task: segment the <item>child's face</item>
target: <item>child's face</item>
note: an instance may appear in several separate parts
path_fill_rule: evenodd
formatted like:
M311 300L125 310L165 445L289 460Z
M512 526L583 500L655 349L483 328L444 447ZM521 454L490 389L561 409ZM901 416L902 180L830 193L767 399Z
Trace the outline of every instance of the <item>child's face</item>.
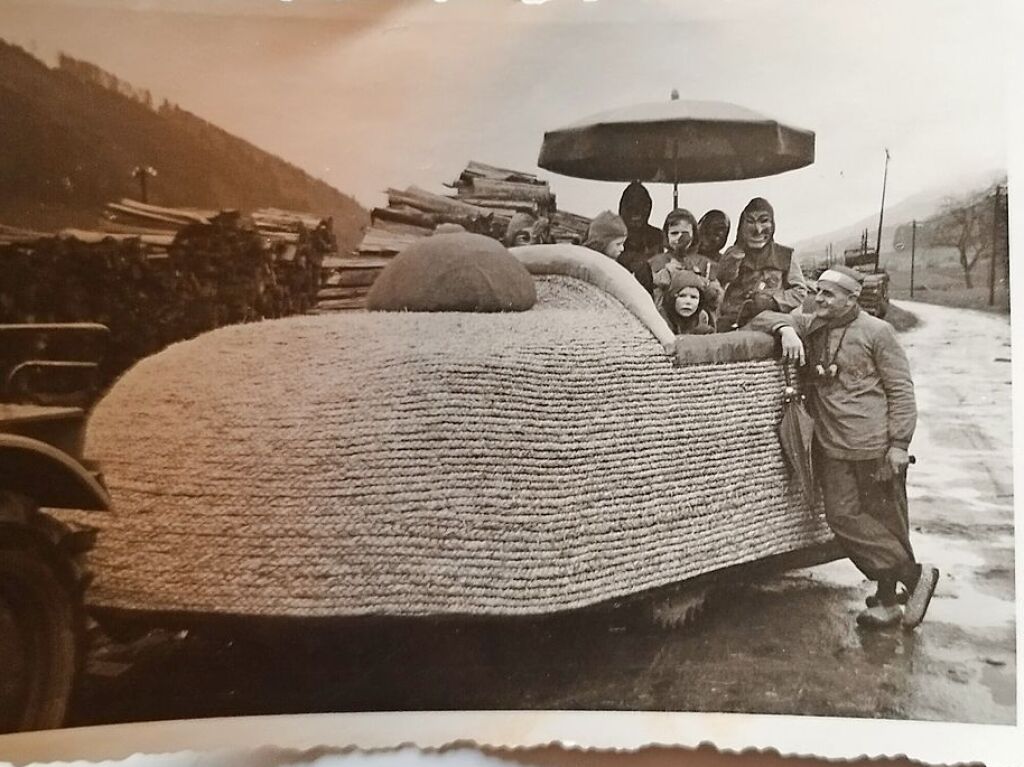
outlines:
M690 317L696 312L699 306L700 294L698 289L694 287L685 287L680 290L675 299L675 308L677 313L682 317Z
M513 241L513 246L522 246L534 244L532 233L528 228L515 233Z
M623 253L626 237L622 236L614 239L609 242L605 249L605 255L611 258L616 259Z
M685 251L692 242L694 234L692 225L686 220L674 222L668 227L666 234L669 248L674 251L678 252Z

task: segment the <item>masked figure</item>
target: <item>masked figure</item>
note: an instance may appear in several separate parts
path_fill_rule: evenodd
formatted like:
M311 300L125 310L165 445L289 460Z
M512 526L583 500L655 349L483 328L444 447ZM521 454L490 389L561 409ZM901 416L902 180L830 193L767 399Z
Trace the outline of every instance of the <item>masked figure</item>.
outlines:
M648 223L653 205L651 197L643 185L635 181L626 187L620 199L619 214L626 224L628 232L622 255L618 259L619 263L626 267L649 292L653 292L653 278L648 259L664 250L665 243L662 231Z
M718 318L719 332L737 329L759 313L766 310L788 312L800 306L807 294L807 286L798 262L793 256L793 250L774 242L775 220L773 207L764 198L754 198L745 207L739 219L736 244L728 249L719 261L718 279L726 287Z
M717 263L720 259L721 253L727 242L731 227L730 218L721 210L713 209L706 212L701 218L697 225L697 249L700 254Z

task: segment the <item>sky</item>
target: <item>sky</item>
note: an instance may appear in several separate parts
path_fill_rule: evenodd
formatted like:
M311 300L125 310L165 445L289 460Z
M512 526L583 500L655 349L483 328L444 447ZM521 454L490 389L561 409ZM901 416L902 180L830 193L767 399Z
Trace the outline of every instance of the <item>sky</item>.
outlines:
M0 6L0 35L52 63L58 51L88 60L203 117L322 178L368 207L386 204L384 189L415 184L438 192L471 160L540 173L550 181L562 208L590 216L617 205L622 184L571 179L536 169L543 133L610 108L666 99L674 87L684 99L712 99L735 103L816 133L816 163L806 168L766 179L682 186L679 201L697 214L716 206L735 216L751 196L766 196L776 207L778 240L791 243L850 224L878 209L885 147L891 151L887 200L893 203L927 189L961 189L1007 164L1006 92L1009 27L1006 0L593 0L554 0L538 5L509 0L5 0ZM671 206L671 187L652 184L657 225Z

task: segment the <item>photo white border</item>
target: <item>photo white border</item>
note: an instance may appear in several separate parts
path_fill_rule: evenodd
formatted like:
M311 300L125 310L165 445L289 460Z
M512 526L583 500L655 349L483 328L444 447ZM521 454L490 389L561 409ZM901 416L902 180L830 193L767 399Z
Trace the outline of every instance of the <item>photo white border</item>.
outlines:
M931 764L982 763L988 767L1020 767L1024 749L1019 727L911 721L764 715L639 712L492 712L423 712L320 714L148 722L17 734L0 738L0 755L17 765L43 761L100 760L123 759L137 753L158 754L182 751L209 752L242 752L267 747L304 751L317 748L378 750L410 745L434 749L457 743L513 748L561 744L568 747L607 750L635 750L651 744L693 747L710 744L723 751L741 752L751 749L772 749L785 755L848 759L904 756Z
M1024 646L1022 611L1024 556L1015 536L1017 631L1017 725L987 725L879 719L740 714L650 712L489 711L320 714L163 721L67 729L0 736L0 761L18 765L34 762L120 760L139 753L246 751L267 747L287 749L391 749L411 744L424 748L439 748L455 743L497 747L531 747L552 744L607 750L634 750L647 745L714 746L723 751L771 749L786 755L841 759L904 757L932 764L981 763L989 767L1021 767L1024 763L1024 736L1019 723L1023 697L1020 681ZM1014 353L1024 343L1024 259L1024 232L1024 208L1013 185L1024 173L1024 47L1016 43L1024 38L1024 7L1010 0L982 0L1004 4L1011 20L1003 34L1007 50L1005 81L1010 189L1010 274ZM1016 499L1024 496L1024 353L1012 354L1014 493ZM1021 531L1020 507L1015 506L1015 531Z

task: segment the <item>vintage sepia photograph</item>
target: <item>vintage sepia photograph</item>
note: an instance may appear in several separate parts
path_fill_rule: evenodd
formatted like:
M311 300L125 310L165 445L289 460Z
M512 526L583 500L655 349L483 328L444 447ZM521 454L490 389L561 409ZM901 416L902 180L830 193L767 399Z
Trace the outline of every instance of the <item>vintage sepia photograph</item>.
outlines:
M776 0L3 0L0 20L0 733L244 715L403 711L599 711L690 712L1017 726L1017 685L1008 147L1008 2Z

